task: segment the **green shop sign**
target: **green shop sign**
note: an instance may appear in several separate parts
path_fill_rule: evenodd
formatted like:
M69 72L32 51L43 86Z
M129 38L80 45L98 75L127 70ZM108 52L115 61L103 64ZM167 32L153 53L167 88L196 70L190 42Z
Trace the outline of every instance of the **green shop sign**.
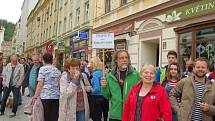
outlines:
M171 10L167 12L166 13L166 21L169 22L173 22L186 19L195 17L215 12L215 0L200 0L200 1L180 7L173 10Z

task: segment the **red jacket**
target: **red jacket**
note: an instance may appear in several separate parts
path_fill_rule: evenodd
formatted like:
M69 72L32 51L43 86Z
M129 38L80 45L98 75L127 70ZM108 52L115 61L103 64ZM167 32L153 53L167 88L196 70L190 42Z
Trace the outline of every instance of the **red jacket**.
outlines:
M151 89L148 94L144 97L142 105L142 115L141 117L142 121L160 121L157 119L162 119L165 121L171 121L172 119L172 113L170 101L168 95L163 87L161 86L156 82L155 81ZM130 92L125 103L122 116L122 121L134 121L135 117L136 107L137 101L137 97L139 94L140 88L141 90L142 83L139 83L139 84L133 87Z

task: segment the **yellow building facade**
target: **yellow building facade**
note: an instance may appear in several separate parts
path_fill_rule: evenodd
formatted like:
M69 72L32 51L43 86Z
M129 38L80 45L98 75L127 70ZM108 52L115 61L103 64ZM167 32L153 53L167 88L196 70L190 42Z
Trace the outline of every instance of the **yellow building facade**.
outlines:
M91 55L89 51L90 48L89 43L91 43L90 37L93 24L92 20L93 18L93 0L39 0L37 4L30 14L28 18L27 27L28 29L26 45L25 51L29 53L33 51L36 53L43 53L48 51L53 54L57 63L62 65L64 60L69 57L74 57L82 59L88 59Z
M137 32L135 28L136 22L137 20L141 19L143 11L150 16L150 9L158 6L171 0L95 0L94 12L95 16L93 23L93 34L100 33L114 33L115 37L114 43L115 47L114 49L110 50L106 50L105 57L106 65L110 64L112 60L112 56L114 51L117 50L127 50L131 55L131 63L138 69L141 64L140 63L138 57L139 59L139 52L141 51L139 48L139 37L135 36ZM101 52L97 51L95 55L94 56L100 55L101 57Z
M31 12L28 18L27 27L27 38L25 52L29 55L35 54L42 53L46 52L53 53L53 49L56 44L57 36L57 32L58 6L58 0L39 0L35 7Z

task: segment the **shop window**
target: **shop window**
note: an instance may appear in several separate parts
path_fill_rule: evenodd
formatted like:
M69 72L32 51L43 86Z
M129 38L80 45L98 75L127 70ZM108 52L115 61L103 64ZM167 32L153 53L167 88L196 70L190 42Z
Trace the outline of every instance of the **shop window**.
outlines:
M180 64L182 65L186 60L191 58L193 60L200 57L205 57L211 63L209 64L214 64L215 62L215 27L210 27L212 28L207 28L196 30L194 30L190 32L179 34L179 50Z
M215 62L215 28L206 28L208 29L204 29L196 31L196 58L203 57L204 57L208 59L211 65Z
M189 33L184 33L180 35L179 43L192 42L192 32L187 32Z

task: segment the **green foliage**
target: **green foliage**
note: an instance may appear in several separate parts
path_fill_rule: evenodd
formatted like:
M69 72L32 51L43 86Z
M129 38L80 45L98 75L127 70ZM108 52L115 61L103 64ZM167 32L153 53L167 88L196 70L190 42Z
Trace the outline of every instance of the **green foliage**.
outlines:
M0 19L0 26L3 26L5 29L4 40L7 41L11 41L14 33L15 28L15 24L11 23L13 22L7 22L9 21L5 20Z

